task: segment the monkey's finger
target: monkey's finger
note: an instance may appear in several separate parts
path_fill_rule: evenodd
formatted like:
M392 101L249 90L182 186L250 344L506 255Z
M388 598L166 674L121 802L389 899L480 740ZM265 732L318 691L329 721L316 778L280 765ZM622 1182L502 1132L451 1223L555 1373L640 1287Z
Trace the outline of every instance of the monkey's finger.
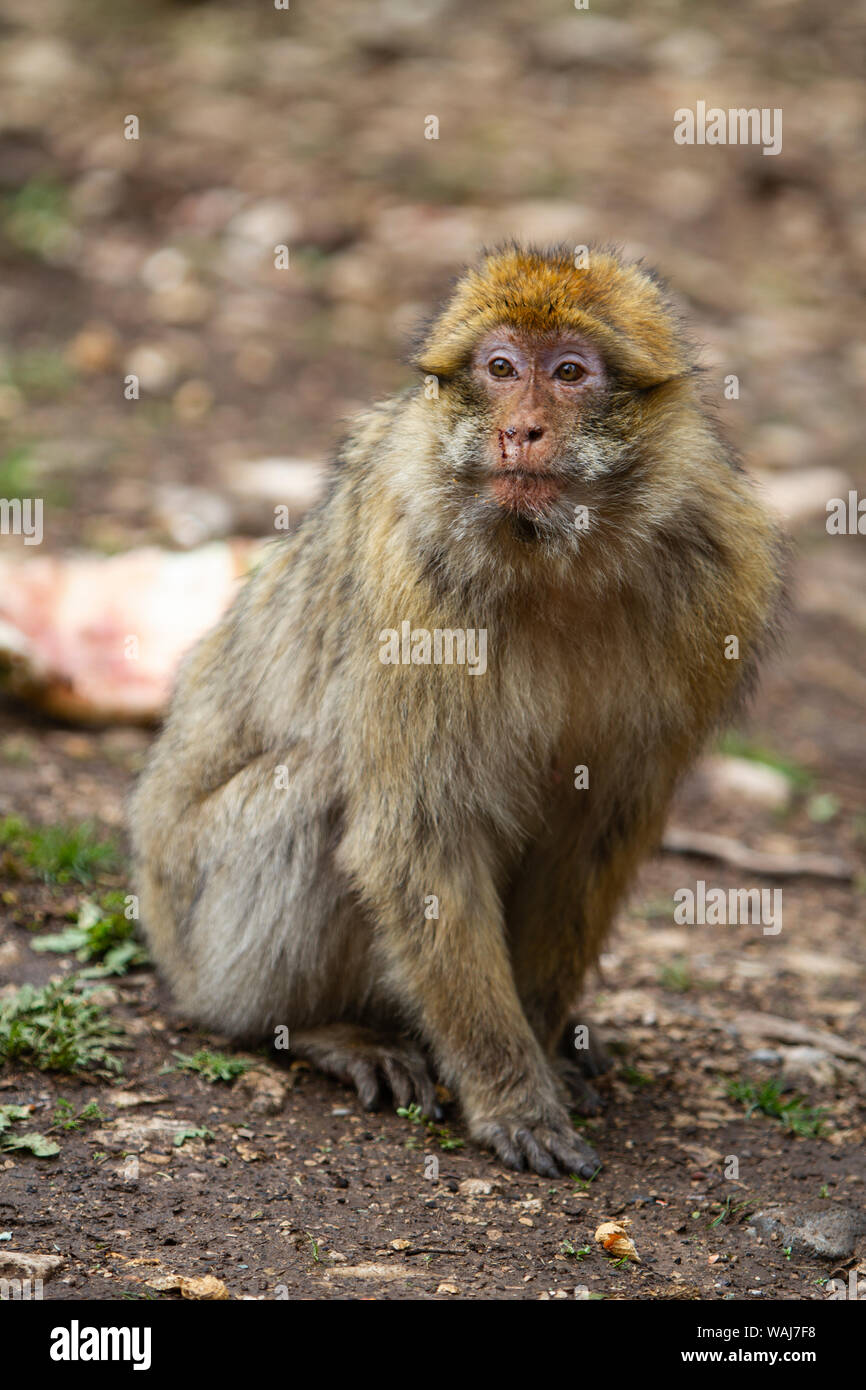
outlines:
M564 1136L552 1131L548 1140L549 1148L565 1172L574 1173L585 1179L591 1179L601 1166L601 1162L591 1147L578 1139Z
M502 1162L508 1167L516 1171L521 1171L525 1169L525 1159L508 1134L504 1127L497 1125L490 1128L484 1135L482 1141L492 1147Z
M443 1112L437 1100L434 1083L422 1058L408 1060L406 1064L412 1079L415 1098L421 1109L423 1114L437 1121L442 1119Z
M402 1064L390 1056L384 1055L382 1059L382 1067L393 1097L398 1107L407 1108L412 1102L414 1092L413 1083Z
M585 1083L584 1089L579 1094L575 1096L573 1101L575 1108L580 1115L585 1117L597 1115L603 1110L604 1106L601 1096L589 1083Z
M516 1131L514 1137L528 1159L529 1165L533 1170L546 1177L556 1178L560 1176L559 1170L556 1164L530 1130L522 1128Z
M570 1136L563 1137L554 1130L545 1129L540 1135L534 1134L530 1136L533 1144L542 1152L543 1160L540 1164L534 1152L530 1153L531 1165L544 1176L559 1176L561 1169L568 1173L577 1172L582 1177L591 1179L602 1165L590 1147L578 1140L572 1140ZM521 1133L521 1141L526 1145Z
M380 1086L375 1068L370 1062L363 1058L352 1058L346 1064L346 1070L354 1085L361 1102L365 1109L371 1110L377 1107L380 1097Z

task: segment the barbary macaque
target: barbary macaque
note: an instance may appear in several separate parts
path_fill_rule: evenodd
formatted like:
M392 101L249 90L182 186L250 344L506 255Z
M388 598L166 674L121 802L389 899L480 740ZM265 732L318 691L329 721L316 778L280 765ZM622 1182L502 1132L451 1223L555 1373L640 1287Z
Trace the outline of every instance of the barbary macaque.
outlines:
M185 659L165 727L135 796L132 822L144 923L154 953L188 1019L242 1039L262 1039L287 1026L292 1052L355 1087L366 1107L387 1096L435 1114L437 1080L458 1099L471 1135L510 1167L592 1175L599 1160L571 1122L568 1106L597 1104L589 1081L599 1050L574 1050L579 991L637 868L658 842L673 788L705 740L752 684L758 658L774 631L782 590L779 536L701 403L695 360L659 283L642 268L601 249L578 267L570 254L509 247L488 255L463 278L417 354L420 383L362 416L338 458L326 497L291 536L276 542L227 615Z

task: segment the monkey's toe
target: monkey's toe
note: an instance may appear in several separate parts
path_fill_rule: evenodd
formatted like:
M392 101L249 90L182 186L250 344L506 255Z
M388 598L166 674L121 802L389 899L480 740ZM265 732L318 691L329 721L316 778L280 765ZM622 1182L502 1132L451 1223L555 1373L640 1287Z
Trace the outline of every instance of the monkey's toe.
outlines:
M529 1169L551 1179L572 1173L584 1179L592 1178L602 1165L594 1149L577 1135L564 1112L562 1117L555 1117L543 1122L502 1121L479 1125L474 1128L475 1137L492 1149L506 1166L517 1171Z
M422 1051L408 1039L387 1037L361 1025L335 1024L292 1034L291 1049L297 1055L305 1057L319 1069L354 1087L363 1106L370 1110L377 1109L385 1097L390 1096L395 1107L405 1108L416 1103L427 1117L441 1118L441 1111L436 1099L435 1084Z
M589 1116L599 1114L604 1108L603 1098L587 1078L584 1072L578 1064L566 1057L556 1058L553 1064L556 1075L565 1088L568 1105L582 1115Z

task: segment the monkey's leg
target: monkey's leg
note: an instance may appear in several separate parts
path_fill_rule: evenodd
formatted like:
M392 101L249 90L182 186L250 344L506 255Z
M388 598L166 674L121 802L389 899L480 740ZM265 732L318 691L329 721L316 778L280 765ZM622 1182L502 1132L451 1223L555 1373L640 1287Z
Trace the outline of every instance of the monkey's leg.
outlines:
M319 1069L354 1087L366 1109L377 1109L384 1088L388 1089L396 1106L405 1107L417 1103L425 1115L435 1118L441 1113L436 1100L435 1087L426 1059L420 1049L406 1037L385 1034L359 1025L344 1022L291 1032L290 1045L292 1054L306 1058Z
M551 1069L521 1007L511 970L500 906L490 867L495 857L478 834L472 842L444 846L441 856L427 847L424 853L413 835L403 840L402 830L362 821L360 811L339 853L377 921L376 943L383 973L404 1013L413 1020L435 1055L441 1076L458 1094L474 1139L493 1148L508 1167L529 1168L552 1178L564 1170L588 1177L596 1173L600 1160L574 1130ZM439 900L439 917L425 920L425 904L432 892ZM411 824L411 810L400 824Z
M602 1102L590 1079L602 1074L609 1064L596 1028L576 1010L586 970L595 962L634 871L653 841L655 821L640 809L636 794L631 805L635 816L630 822L621 814L616 823L575 824L574 808L562 794L551 812L547 830L526 851L516 871L506 901L506 914L515 978L526 1013L540 1043L576 1105L585 1113L596 1113Z
M170 980L177 1003L188 1018L236 1037L260 1040L280 1024L294 1030L345 1019L377 1023L384 1014L371 968L370 928L347 881L334 870L333 845L339 830L339 807L316 802L318 770L311 760L289 754L263 754L209 793L182 804L171 800L171 781L181 776L172 769L142 785L135 824L143 918L154 958ZM277 763L286 764L288 777L274 778Z

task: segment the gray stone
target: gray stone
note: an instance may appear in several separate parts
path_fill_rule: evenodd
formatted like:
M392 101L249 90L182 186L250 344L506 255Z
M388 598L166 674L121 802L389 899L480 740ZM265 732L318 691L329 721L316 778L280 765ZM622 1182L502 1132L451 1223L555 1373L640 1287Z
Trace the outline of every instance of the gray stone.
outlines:
M615 69L643 65L641 36L636 26L625 20L587 14L573 16L539 28L535 34L533 45L539 58L552 67L565 68L576 65Z
M189 1127L189 1121L175 1120L160 1116L147 1117L134 1116L127 1118L120 1118L107 1127L93 1132L90 1137L91 1141L109 1152L140 1153L154 1146L172 1148L176 1138Z
M807 1046L799 1046L782 1049L782 1075L784 1080L796 1083L807 1082L826 1089L833 1088L837 1078L837 1068L832 1057L824 1049Z
M46 1283L65 1263L65 1257L61 1255L5 1250L0 1253L0 1277L7 1279L20 1279L24 1280L39 1279Z
M710 796L740 804L752 804L775 810L781 810L787 807L791 800L793 788L789 778L774 768L745 758L720 755L706 758L699 769L707 784Z
M770 1207L754 1215L749 1225L767 1239L776 1236L781 1247L799 1255L811 1255L834 1260L846 1259L852 1255L859 1239L866 1240L866 1212L852 1207L828 1204L815 1208L797 1206L783 1207Z
M237 1091L249 1099L249 1108L255 1113L267 1115L277 1114L284 1108L289 1081L264 1068L252 1070L240 1077L237 1083Z

